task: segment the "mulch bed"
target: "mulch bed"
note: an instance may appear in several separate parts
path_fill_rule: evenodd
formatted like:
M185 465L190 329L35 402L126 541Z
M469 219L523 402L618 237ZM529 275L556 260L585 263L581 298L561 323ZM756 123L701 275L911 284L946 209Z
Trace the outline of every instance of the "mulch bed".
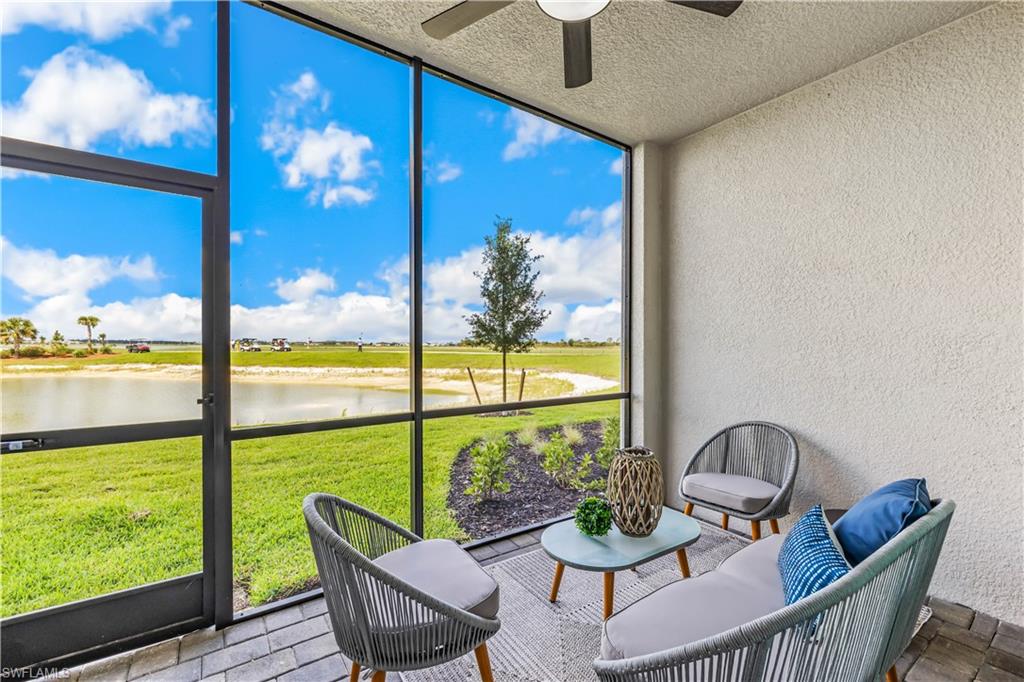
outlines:
M538 523L571 512L582 499L601 492L561 488L541 468L540 447L557 428L540 429L536 451L519 443L514 432L509 432L509 472L510 492L498 495L496 499L479 501L464 492L469 487L472 468L471 445L460 451L451 468L448 506L459 525L473 540L496 535L509 530ZM595 454L602 444L603 426L599 420L576 425L583 435L582 442L571 447L578 463L586 453ZM586 481L591 481L605 478L607 472L595 463Z

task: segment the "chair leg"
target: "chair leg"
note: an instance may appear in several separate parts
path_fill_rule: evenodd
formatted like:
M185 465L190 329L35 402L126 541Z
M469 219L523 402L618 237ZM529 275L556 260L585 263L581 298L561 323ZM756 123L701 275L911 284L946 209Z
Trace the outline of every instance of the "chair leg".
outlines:
M353 682L357 682L361 671L361 667L359 663L353 661L351 666L350 681Z
M386 678L386 672L384 671L378 670L373 673L372 682L385 682Z
M773 534L780 534L779 524L777 519L770 519L769 523Z
M676 551L677 559L681 573L684 578L690 578L690 569L688 563L688 559L685 548L681 548Z
M724 530L728 530L729 519L729 515L724 513L722 515L721 525Z
M899 679L894 665L887 671L886 676L886 682L899 682Z
M482 682L493 682L493 675L489 658L489 654L486 643L484 643L475 648L474 653Z
M692 512L694 507L693 503L687 502L685 505L684 510L684 514L689 515L687 516L692 515Z
M553 603L557 601L558 593L565 567L561 562L556 562L555 572L549 599L549 601Z
M753 541L757 541L761 539L761 528L760 521L756 520L751 520L751 533Z

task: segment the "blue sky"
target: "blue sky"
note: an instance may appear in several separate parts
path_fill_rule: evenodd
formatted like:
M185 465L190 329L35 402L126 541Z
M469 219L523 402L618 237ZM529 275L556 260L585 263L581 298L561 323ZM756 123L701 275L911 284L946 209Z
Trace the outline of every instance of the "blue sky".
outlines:
M407 339L409 67L240 3L232 7L232 335L401 340ZM552 313L542 338L618 337L621 244L621 151L435 77L424 80L425 187L424 206L425 337L429 341L451 341L466 335L465 315L476 309L480 249L497 215L511 217L515 228L529 234L540 260L544 304ZM3 134L205 172L215 172L214 11L211 3L5 4L2 67ZM200 224L196 199L6 171L3 182L3 315L28 314L48 336L57 325L69 336L79 313L98 314L109 337L198 338Z

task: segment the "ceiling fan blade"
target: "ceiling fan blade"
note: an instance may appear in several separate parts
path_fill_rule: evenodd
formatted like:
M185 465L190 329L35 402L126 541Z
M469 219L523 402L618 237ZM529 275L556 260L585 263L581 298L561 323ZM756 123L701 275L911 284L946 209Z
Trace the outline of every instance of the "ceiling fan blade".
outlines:
M730 16L741 4L743 0L667 0L674 4L702 11L724 17Z
M464 0L423 22L421 26L428 35L437 39L444 39L491 14L511 4L514 0Z
M590 19L578 22L563 22L563 44L564 82L566 88L574 88L584 85L592 80L591 25Z

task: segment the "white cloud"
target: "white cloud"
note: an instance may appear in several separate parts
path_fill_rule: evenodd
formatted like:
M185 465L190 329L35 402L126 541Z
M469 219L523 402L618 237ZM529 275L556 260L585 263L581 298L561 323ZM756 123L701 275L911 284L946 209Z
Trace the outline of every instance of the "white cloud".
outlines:
M615 175L622 175L623 171L624 157L620 155L620 156L613 161L609 167L609 173Z
M447 160L442 160L436 164L436 167L432 169L433 176L436 182L440 184L448 183L457 179L462 175L463 170L461 166Z
M126 33L141 29L153 32L153 21L156 17L167 13L171 6L170 0L150 1L136 1L129 2L98 2L76 1L53 2L31 1L6 2L0 5L0 21L3 35L19 33L25 26L36 25L52 30L84 34L96 41L103 42L114 39ZM175 17L170 22L180 21L180 17ZM175 32L185 27L179 25Z
M617 299L600 306L578 305L571 313L565 327L565 338L582 339L587 338L597 341L603 341L607 339L619 339L621 334L621 303Z
M105 284L116 278L123 277L137 281L154 281L158 279L155 263L151 256L145 255L134 260L127 257L118 259L105 256L94 256L72 255L61 258L53 250L18 247L0 236L3 277L18 287L29 300L89 291Z
M253 234L258 237L265 237L269 235L268 231L264 229L260 228L254 228Z
M278 163L286 187L293 189L306 189L309 203L321 202L324 208L346 204L362 205L374 199L375 190L364 182L378 163L366 158L373 149L373 141L367 136L345 128L332 120L322 127L314 124L315 119L329 108L330 93L323 90L313 73L306 70L296 81L282 85L275 94L274 108L264 123L261 138L261 148L272 153Z
M622 211L622 202L614 202L601 209L596 209L589 206L571 211L565 222L570 225L580 225L595 229L615 230L621 231Z
M239 245L243 244L244 238L244 233L241 231L230 231L230 243L233 244Z
M529 157L534 155L542 148L561 139L567 139L576 135L573 131L522 110L512 109L506 117L506 127L514 130L515 138L505 146L503 153L503 160L507 161Z
M104 138L113 138L128 146L169 146L177 135L187 143L207 142L213 127L213 119L206 101L196 96L185 94L170 94L159 92L142 71L130 69L124 62L83 47L72 46L53 56L36 71L24 71L32 80L17 102L2 105L2 135L87 150Z
M302 272L298 278L291 280L285 280L279 277L273 283L277 295L288 302L302 302L307 301L322 291L333 291L335 287L335 279L318 269L308 268Z
M179 15L168 20L163 31L162 41L164 45L169 47L178 46L180 39L180 33L188 29L192 26L192 22L191 18L185 15Z

